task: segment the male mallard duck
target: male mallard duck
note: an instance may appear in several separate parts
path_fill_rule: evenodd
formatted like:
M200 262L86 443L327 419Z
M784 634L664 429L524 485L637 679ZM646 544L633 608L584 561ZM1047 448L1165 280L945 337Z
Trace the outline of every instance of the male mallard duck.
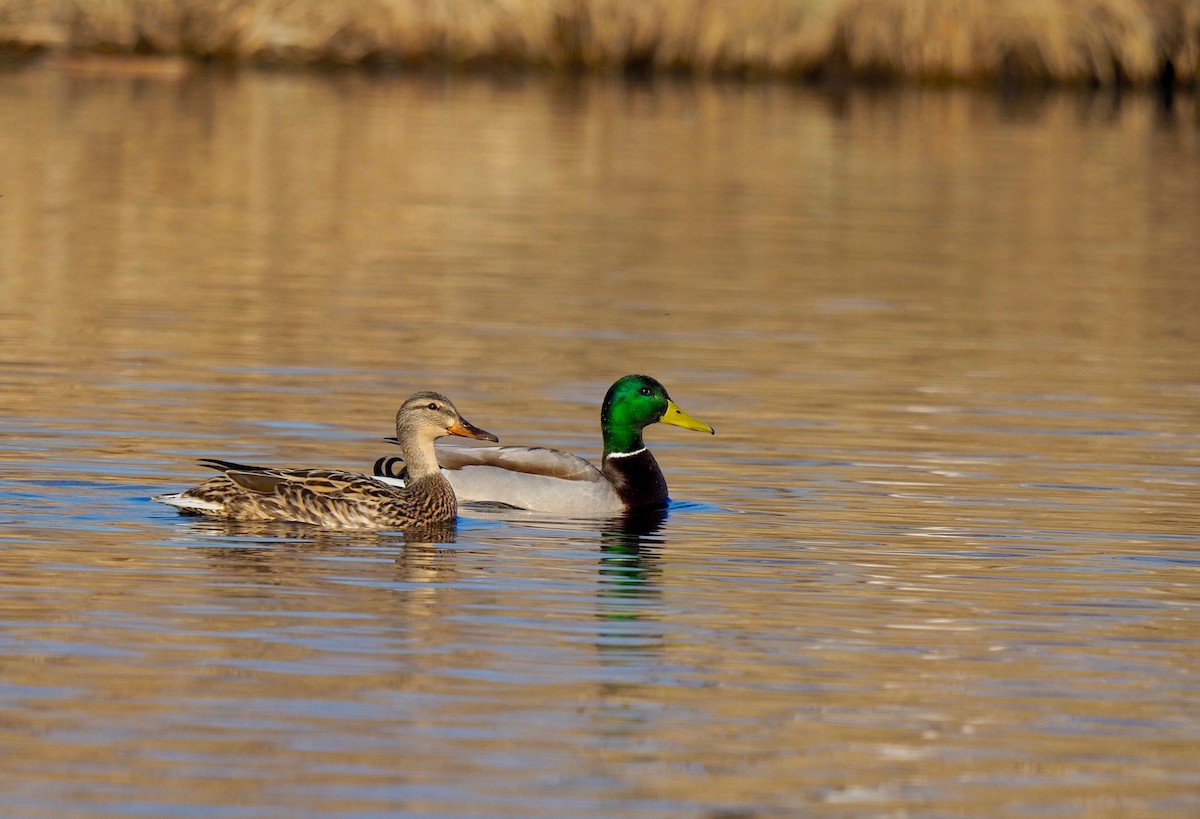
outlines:
M647 375L627 375L609 388L600 411L604 453L600 469L579 456L551 449L510 446L496 447L444 447L436 449L438 461L460 502L488 502L560 515L586 517L609 516L632 511L665 507L668 501L667 484L655 459L642 440L644 427L659 422L714 434L714 429L684 413L671 399L662 384ZM380 458L373 469L379 480L402 486L406 478L395 473L398 458ZM413 473L411 462L406 468L410 480Z
M411 479L403 488L388 486L368 476L327 469L274 469L206 459L200 463L225 473L183 493L160 495L153 499L178 507L183 513L246 521L289 521L339 528L399 528L452 521L458 513L454 492L438 468L433 441L449 434L497 442L497 437L465 421L448 398L435 392L418 392L405 401L396 416L396 438L408 463Z

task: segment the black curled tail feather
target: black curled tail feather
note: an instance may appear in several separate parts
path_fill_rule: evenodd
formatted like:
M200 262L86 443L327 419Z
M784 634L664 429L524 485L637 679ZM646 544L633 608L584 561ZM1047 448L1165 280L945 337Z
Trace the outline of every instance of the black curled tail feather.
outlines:
M377 477L386 477L396 479L407 479L407 470L406 465L402 457L396 456L382 457L376 460L373 469L373 475Z

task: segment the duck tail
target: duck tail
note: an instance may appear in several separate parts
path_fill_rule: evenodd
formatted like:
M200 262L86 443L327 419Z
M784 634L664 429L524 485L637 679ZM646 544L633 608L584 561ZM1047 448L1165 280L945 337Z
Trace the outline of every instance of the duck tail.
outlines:
M173 506L183 511L198 514L208 512L217 512L223 510L223 505L217 502L207 500L185 493L170 493L154 496L151 500Z
M404 480L407 476L406 465L404 459L398 456L381 457L375 461L372 474L377 477L384 477Z

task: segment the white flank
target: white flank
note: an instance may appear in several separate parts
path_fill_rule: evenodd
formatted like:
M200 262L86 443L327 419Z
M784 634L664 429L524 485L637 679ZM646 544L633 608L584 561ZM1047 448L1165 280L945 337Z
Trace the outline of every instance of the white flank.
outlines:
M451 484L460 503L501 503L520 509L573 517L609 517L624 511L624 505L608 481L578 481L517 472L489 466L472 466L444 472Z

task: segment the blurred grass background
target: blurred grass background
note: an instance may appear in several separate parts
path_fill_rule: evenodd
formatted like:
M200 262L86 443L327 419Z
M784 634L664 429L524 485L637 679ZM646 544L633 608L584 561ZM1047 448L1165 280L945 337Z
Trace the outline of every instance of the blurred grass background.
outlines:
M343 0L0 0L0 54L17 59L40 55L151 54L250 64L404 66L528 66L570 70L722 76L780 76L810 78L903 79L948 83L1195 84L1200 65L1200 0Z

